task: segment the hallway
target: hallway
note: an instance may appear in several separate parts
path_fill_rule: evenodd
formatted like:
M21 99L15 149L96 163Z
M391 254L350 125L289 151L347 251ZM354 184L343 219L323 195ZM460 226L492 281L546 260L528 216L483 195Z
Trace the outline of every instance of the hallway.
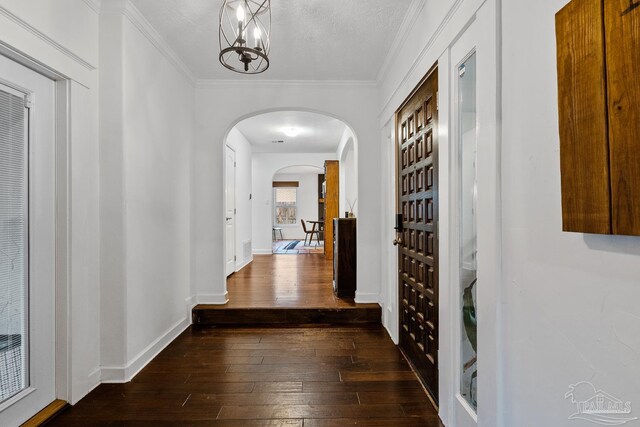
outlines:
M227 329L191 327L163 351L128 384L102 384L79 403L56 418L50 425L55 426L166 425L249 426L302 426L307 427L357 425L376 426L439 427L437 414L410 368L382 326L347 328Z

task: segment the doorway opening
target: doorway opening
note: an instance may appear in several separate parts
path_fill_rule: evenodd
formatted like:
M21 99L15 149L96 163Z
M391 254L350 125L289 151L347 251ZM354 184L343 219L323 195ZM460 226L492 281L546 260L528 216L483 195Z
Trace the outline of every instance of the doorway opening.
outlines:
M357 138L351 128L343 121L327 114L307 111L284 110L260 113L241 120L229 131L225 144L225 153L234 153L225 155L225 204L228 307L355 307L353 298L337 298L333 288L333 219L357 214Z
M277 170L272 179L273 187L273 195L272 204L273 208L272 247L272 253L280 255L295 255L324 254L325 235L324 230L324 202L323 189L325 176L324 169L317 166L296 165Z

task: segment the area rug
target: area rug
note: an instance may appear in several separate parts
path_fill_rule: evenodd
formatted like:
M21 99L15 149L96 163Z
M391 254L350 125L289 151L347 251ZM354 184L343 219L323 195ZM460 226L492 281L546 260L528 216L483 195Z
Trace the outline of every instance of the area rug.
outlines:
M273 242L273 254L298 254L319 253L324 253L324 248L322 244L318 245L317 242L313 242L308 246L305 245L298 240L284 240L280 241Z

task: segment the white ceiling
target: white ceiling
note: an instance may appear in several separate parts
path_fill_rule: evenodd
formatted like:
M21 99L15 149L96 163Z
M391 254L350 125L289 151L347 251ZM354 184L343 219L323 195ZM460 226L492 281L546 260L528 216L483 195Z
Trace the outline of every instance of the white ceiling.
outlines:
M266 72L260 75L259 79L294 80L375 80L412 0L272 0L271 66ZM226 69L218 62L218 16L223 0L131 0L199 79L255 79L257 76L245 76Z
M271 152L292 153L332 153L336 152L342 136L347 128L343 122L337 119L316 113L293 111L284 111L263 114L246 119L237 124L236 128L244 135L251 144L254 152L259 153ZM300 133L294 137L287 136L284 131L293 127ZM284 141L284 143L275 143L271 141Z

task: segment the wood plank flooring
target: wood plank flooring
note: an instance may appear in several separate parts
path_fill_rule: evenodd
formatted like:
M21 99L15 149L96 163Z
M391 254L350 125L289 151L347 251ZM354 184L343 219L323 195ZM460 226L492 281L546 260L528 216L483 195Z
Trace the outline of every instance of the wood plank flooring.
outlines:
M336 426L411 426L432 427L441 426L436 412L409 366L382 327L378 325L366 327L316 328L289 328L281 329L190 327L163 351L128 384L102 384L80 402L57 417L50 425L57 426L249 426L331 427Z
M306 254L302 255L264 255L254 256L253 262L227 279L227 286L229 301L225 306L231 308L264 307L330 307L334 308L345 307L352 307L356 305L352 299L339 299L334 296L332 286L332 261L327 259L321 254Z
M377 304L356 304L353 299L343 299L335 297L332 286L332 261L327 261L323 254L308 254L306 255L274 255L256 256L251 264L228 278L227 283L229 302L223 305L197 305L193 311L193 324L222 326L233 325L251 325L255 326L276 325L334 325L376 323L381 323L381 307Z

